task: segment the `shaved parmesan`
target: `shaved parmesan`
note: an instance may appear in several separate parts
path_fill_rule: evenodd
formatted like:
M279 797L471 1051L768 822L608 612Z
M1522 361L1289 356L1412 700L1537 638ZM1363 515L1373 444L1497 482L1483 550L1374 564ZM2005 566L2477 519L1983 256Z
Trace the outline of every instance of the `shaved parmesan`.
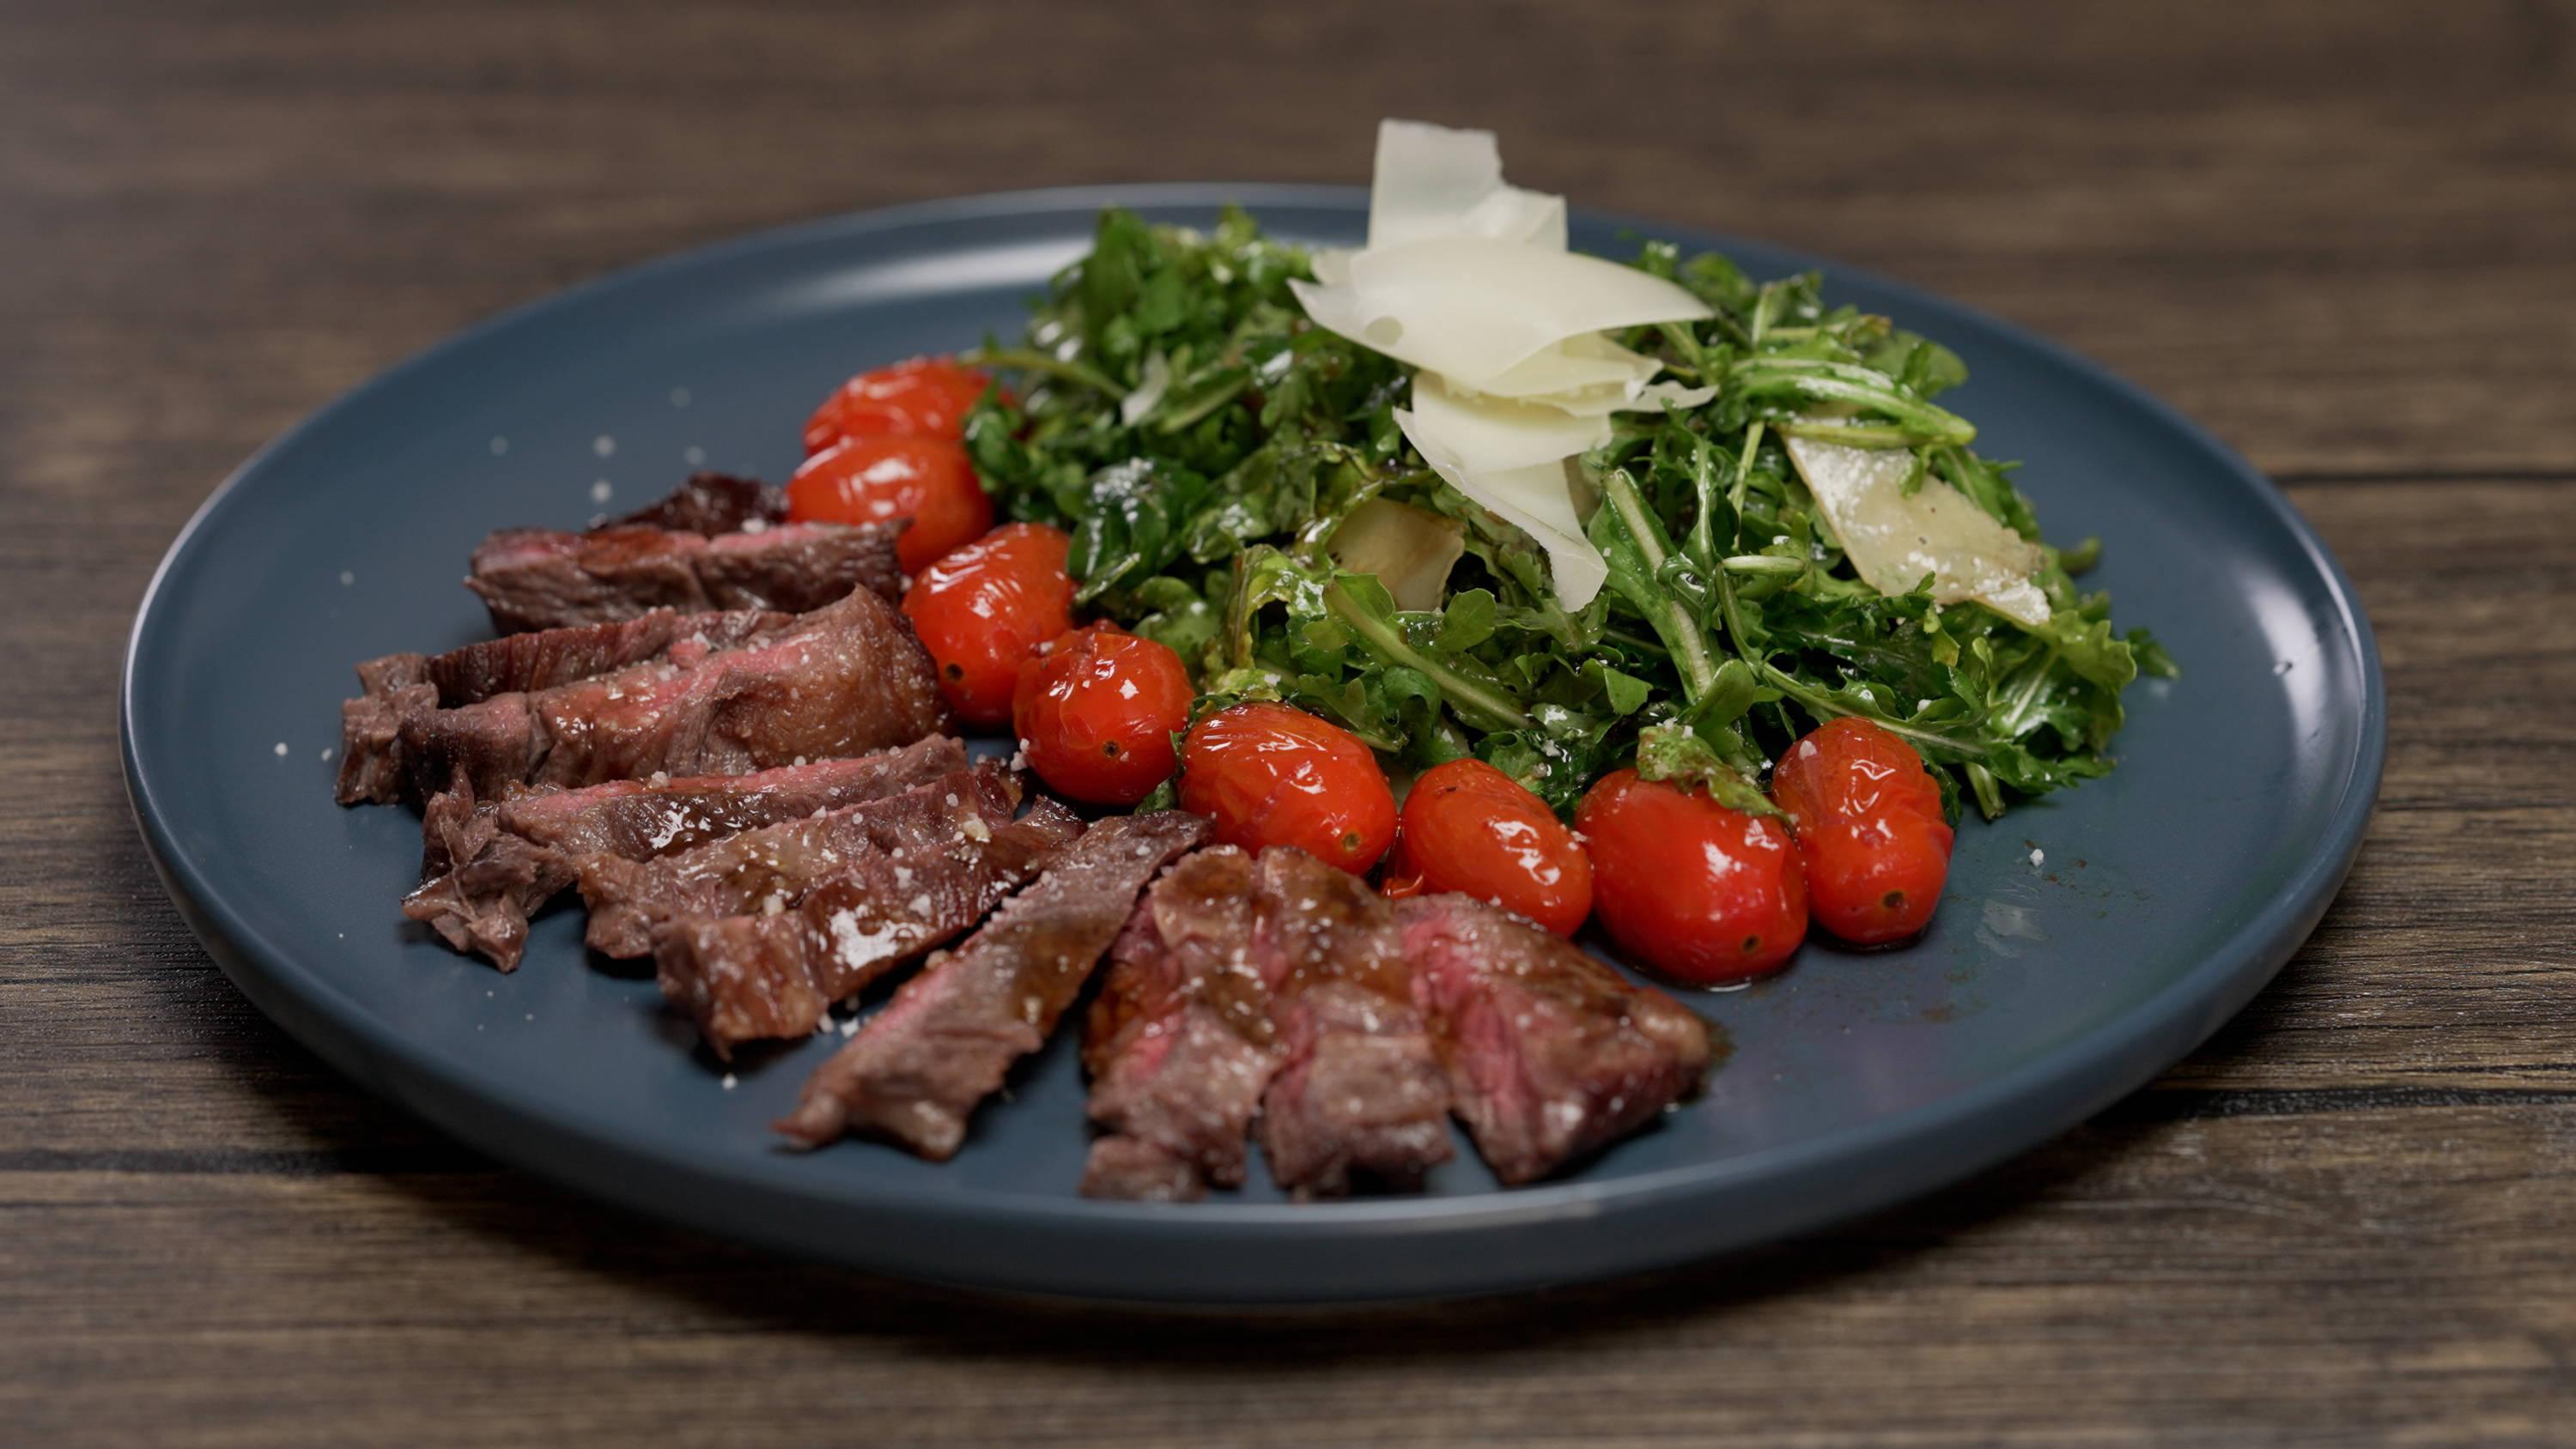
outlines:
M1464 495L1526 533L1548 554L1552 580L1561 605L1578 610L1595 598L1607 577L1607 564L1586 536L1573 498L1572 454L1598 444L1576 438L1577 429L1597 428L1600 441L1608 440L1607 421L1575 419L1524 404L1459 398L1429 379L1417 379L1413 410L1395 409L1395 421L1432 468ZM1571 440L1578 444L1568 452L1551 454L1551 449Z
M1483 236L1564 251L1568 243L1564 198L1505 185L1495 133L1390 119L1381 122L1373 172L1368 247L1375 249L1436 237L1460 235Z
M1412 399L1413 411L1445 448L1485 469L1513 469L1570 457L1608 443L1613 433L1607 416L1580 416L1538 403L1478 396L1452 386L1444 379L1427 374L1416 377Z
M1910 496L1903 488L1913 469L1913 455L1905 449L1865 449L1821 439L1791 436L1785 446L1839 543L1863 580L1886 595L1908 592L1930 577L1932 598L1944 604L1973 600L2016 622L2035 629L2050 620L2050 605L2029 576L2043 564L2040 548L1990 516L1946 481L1928 476Z
M1661 363L1614 343L1605 332L1660 322L1704 319L1712 311L1680 286L1632 268L1569 251L1564 200L1506 185L1494 135L1393 120L1380 124L1367 248L1316 254L1313 280L1290 285L1315 324L1417 369L1411 409L1395 414L1405 433L1441 477L1475 502L1528 533L1546 550L1560 603L1578 609L1597 596L1607 566L1584 535L1572 459L1609 441L1614 411L1704 404L1714 390L1653 381Z
M1571 395L1607 387L1623 389L1651 378L1661 365L1653 359L1624 348L1599 333L1588 333L1556 343L1482 383L1476 390L1500 397L1526 398Z
M1712 315L1707 307L1676 284L1600 258L1480 236L1452 236L1363 251L1349 257L1343 285L1299 282L1290 285L1317 324L1415 367L1435 371L1471 387L1480 387L1550 346L1583 334L1670 320L1698 320Z

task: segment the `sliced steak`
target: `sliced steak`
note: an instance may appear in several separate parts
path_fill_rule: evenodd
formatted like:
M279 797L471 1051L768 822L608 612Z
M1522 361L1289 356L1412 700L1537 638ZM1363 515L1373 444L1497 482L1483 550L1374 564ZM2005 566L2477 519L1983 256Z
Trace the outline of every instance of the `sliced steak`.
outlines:
M917 740L949 722L929 658L894 607L860 590L825 608L753 630L730 647L695 635L675 640L657 659L539 691L502 694L457 708L440 708L434 683L408 683L344 704L342 769L338 792L341 802L415 800L449 787L460 769L477 798L496 798L522 783L576 787L664 772L676 775L732 774L810 759L852 756Z
M854 996L873 980L972 928L1001 901L1052 864L1083 829L1078 819L1053 800L1042 800L1021 820L990 824L969 805L955 807L942 837L925 830L873 828L867 846L846 851L840 870L776 913L681 917L661 922L653 934L657 976L666 998L693 1017L710 1047L721 1057L748 1040L804 1037L825 1025L831 1004Z
M789 504L784 489L753 479L711 472L695 473L668 496L613 521L618 524L637 525L709 536L763 528L786 523Z
M1081 1190L1091 1196L1197 1197L1208 1183L1239 1186L1244 1174L1247 1130L1282 1055L1273 1032L1269 989L1257 961L1253 860L1234 847L1217 847L1186 857L1157 880L1112 948L1112 963L1085 1027L1084 1062L1093 1082L1088 1114L1109 1134L1095 1142Z
M771 611L748 610L688 615L660 609L632 619L516 634L474 643L434 656L404 653L361 662L357 667L365 696L381 697L412 684L436 685L438 706L455 708L502 694L546 689L663 657L675 642L693 641L709 649L737 647L761 634L788 626L792 616Z
M590 912L586 938L592 948L617 959L650 955L656 924L685 917L776 916L857 860L900 851L932 854L969 845L1011 821L1020 797L1019 782L1004 768L988 763L957 771L898 794L743 833L642 862L600 852L575 861L579 887Z
M405 723L422 721L439 710L437 687L427 680L425 655L397 655L368 661L358 666L364 693L342 704L342 739L334 796L341 805L402 802L420 797L403 738Z
M1413 974L1395 930L1391 904L1356 877L1292 847L1263 851L1255 871L1261 968L1271 988L1271 1011L1282 1062L1263 1097L1259 1137L1274 1180L1300 1198L1345 1194L1355 1175L1390 1188L1417 1188L1427 1169L1453 1156L1448 1120L1450 1088L1430 1026L1413 998Z
M616 781L571 791L538 789L501 801L476 801L468 781L431 799L425 811L423 883L403 902L405 915L428 924L458 950L483 953L505 972L515 968L524 944L528 918L543 902L573 883L577 858L597 854L639 861L685 850L735 834L898 793L966 768L964 745L952 737L934 736L900 749L854 759L821 761L743 775L694 777L660 782Z
M808 1078L799 1108L777 1127L808 1149L855 1131L885 1137L935 1161L955 1155L976 1105L1002 1086L1013 1064L1042 1046L1133 913L1138 894L1157 872L1204 839L1210 826L1198 816L1175 811L1108 819L1087 830L1037 882L1003 904L998 914L955 952L936 958L852 1042Z
M736 648L791 626L792 616L778 611L744 609L691 615L659 609L633 619L510 635L469 645L427 659L426 676L439 688L441 705L451 707L477 702L502 694L544 690L669 656L674 650L708 652Z
M893 599L901 588L893 528L808 522L710 536L641 524L614 524L585 533L518 528L494 533L474 551L467 586L483 599L497 629L504 633L612 621L663 608L687 612L747 608L800 612L820 608L859 588Z
M1700 1018L1659 992L1638 989L1579 948L1518 917L1465 896L1447 895L1401 901L1394 906L1404 957L1412 964L1415 997L1435 1023L1455 1105L1487 1163L1506 1185L1535 1181L1637 1128L1696 1087L1712 1058L1708 1031Z

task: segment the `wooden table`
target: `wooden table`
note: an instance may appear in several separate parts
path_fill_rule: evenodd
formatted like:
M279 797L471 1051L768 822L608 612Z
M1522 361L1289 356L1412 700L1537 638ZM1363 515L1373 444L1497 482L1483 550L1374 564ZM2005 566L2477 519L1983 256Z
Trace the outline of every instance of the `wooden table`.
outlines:
M0 6L0 753L0 1441L193 1444L859 1441L1156 1445L2576 1441L2576 341L2576 9L2564 3L2063 5L1259 6L908 5L877 15L773 3L655 9L471 1L435 6ZM1500 126L1517 179L1598 204L1771 237L1902 275L2063 338L2202 418L2278 480L2359 580L2388 663L2392 748L2378 820L2340 905L2255 1008L2151 1089L2029 1157L1920 1204L1750 1260L1511 1301L1283 1320L1135 1316L969 1298L781 1260L594 1207L449 1144L325 1070L237 997L166 905L135 838L119 782L111 698L128 619L156 557L216 480L259 443L366 376L482 315L636 259L778 222L945 193L1086 179L1360 177L1382 112Z

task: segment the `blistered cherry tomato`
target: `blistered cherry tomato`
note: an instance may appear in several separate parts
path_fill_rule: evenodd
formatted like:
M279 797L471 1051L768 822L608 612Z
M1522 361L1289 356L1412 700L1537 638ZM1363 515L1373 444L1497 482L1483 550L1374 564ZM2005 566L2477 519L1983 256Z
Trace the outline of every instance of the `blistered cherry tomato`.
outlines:
M1280 703L1246 702L1212 714L1191 729L1184 744L1180 802L1183 808L1214 820L1216 839L1251 850L1278 844L1295 845L1337 867L1356 873L1368 870L1385 853L1395 834L1397 811L1392 793L1371 749L1355 737L1327 721Z
M1700 790L1643 780L1634 769L1621 769L1596 782L1578 807L1576 824L1593 859L1595 911L1614 940L1659 972L1698 985L1724 985L1763 974L1784 964L1802 941L1809 915L1804 870L1790 833L1778 819L1731 810Z
M1070 542L1063 532L1042 525L1013 523L950 553L916 575L901 605L936 664L941 690L965 725L991 729L1008 723L1020 667L1039 646L1070 629L1073 586L1065 567Z
M1774 770L1773 798L1794 819L1797 844L1804 860L1814 920L1826 931L1852 944L1875 946L1903 941L1921 932L1933 916L1946 876L1954 835L1943 814L1940 790L1916 752L1899 737L1873 721L1848 716L1828 722L1789 748Z
M993 525L994 507L975 475L962 444L928 437L888 436L848 439L808 458L788 483L790 520L869 524L910 519L897 542L898 562L907 573L917 572L950 551L977 538Z
M1083 802L1133 806L1171 776L1179 760L1172 736L1186 726L1195 694L1180 655L1165 645L1103 624L1064 633L1021 665L1013 700L1012 721L1029 766L1058 793Z
M1418 778L1400 810L1399 835L1402 870L1418 879L1421 892L1462 892L1515 912L1560 935L1572 935L1589 916L1593 901L1592 865L1582 843L1537 796L1492 765L1471 757L1439 764Z
M957 441L962 437L965 414L989 386L987 377L944 358L922 357L865 372L851 378L818 406L805 428L804 443L809 456L853 437L922 436Z

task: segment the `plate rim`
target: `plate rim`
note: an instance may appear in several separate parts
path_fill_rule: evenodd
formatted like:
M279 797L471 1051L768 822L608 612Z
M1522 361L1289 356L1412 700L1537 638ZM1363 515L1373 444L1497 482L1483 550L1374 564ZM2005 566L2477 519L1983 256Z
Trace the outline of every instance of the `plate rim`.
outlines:
M1866 1201L1823 1204L1733 1242L1619 1256L1639 1268L1810 1231L1855 1213L1908 1200L2029 1150L2140 1087L2234 1016L2274 977L2331 903L2363 842L2384 770L2387 742L2385 682L2376 638L2350 579L2316 531L2267 477L2203 426L2157 396L2071 348L1953 297L1802 249L1584 207L1577 217L1618 230L1715 246L1793 252L1839 277L1927 300L2111 394L2176 434L2242 487L2288 535L2329 596L2362 685L2363 717L2317 849L2286 885L2186 971L2142 1002L2026 1063L1938 1101L1795 1143L1598 1182L1583 1179L1455 1197L1366 1199L1333 1203L1122 1204L962 1186L923 1189L880 1183L802 1190L793 1180L743 1176L615 1121L496 1084L368 1010L247 923L177 843L136 742L137 666L175 566L245 484L339 410L391 390L487 337L664 275L774 250L927 226L1124 206L1365 209L1363 187L1270 183L1166 182L1048 187L931 199L774 226L662 255L527 300L449 334L333 397L248 456L200 503L160 558L138 604L119 672L117 727L127 797L157 874L201 945L256 1007L339 1070L491 1155L631 1209L801 1252L824 1252L809 1238L674 1205L641 1204L501 1130L509 1125L573 1137L643 1168L796 1202L818 1212L938 1213L946 1224L977 1230L1074 1229L1129 1238L1241 1245L1280 1237L1318 1242L1366 1232L1491 1231L1659 1210L1750 1178L1791 1178L1842 1161L1865 1162L1901 1143L1967 1136L1980 1146L1857 1195ZM915 1273L878 1257L859 1259L878 1271L1007 1290L1015 1285L993 1277ZM415 1086L443 1090L484 1109L478 1115L427 1099ZM1240 1295L1126 1293L1114 1296L1242 1302ZM1320 1299L1426 1296L1418 1286L1379 1294L1331 1291ZM1496 1283L1498 1290L1559 1279L1543 1271ZM1486 1291L1474 1283L1426 1291Z

